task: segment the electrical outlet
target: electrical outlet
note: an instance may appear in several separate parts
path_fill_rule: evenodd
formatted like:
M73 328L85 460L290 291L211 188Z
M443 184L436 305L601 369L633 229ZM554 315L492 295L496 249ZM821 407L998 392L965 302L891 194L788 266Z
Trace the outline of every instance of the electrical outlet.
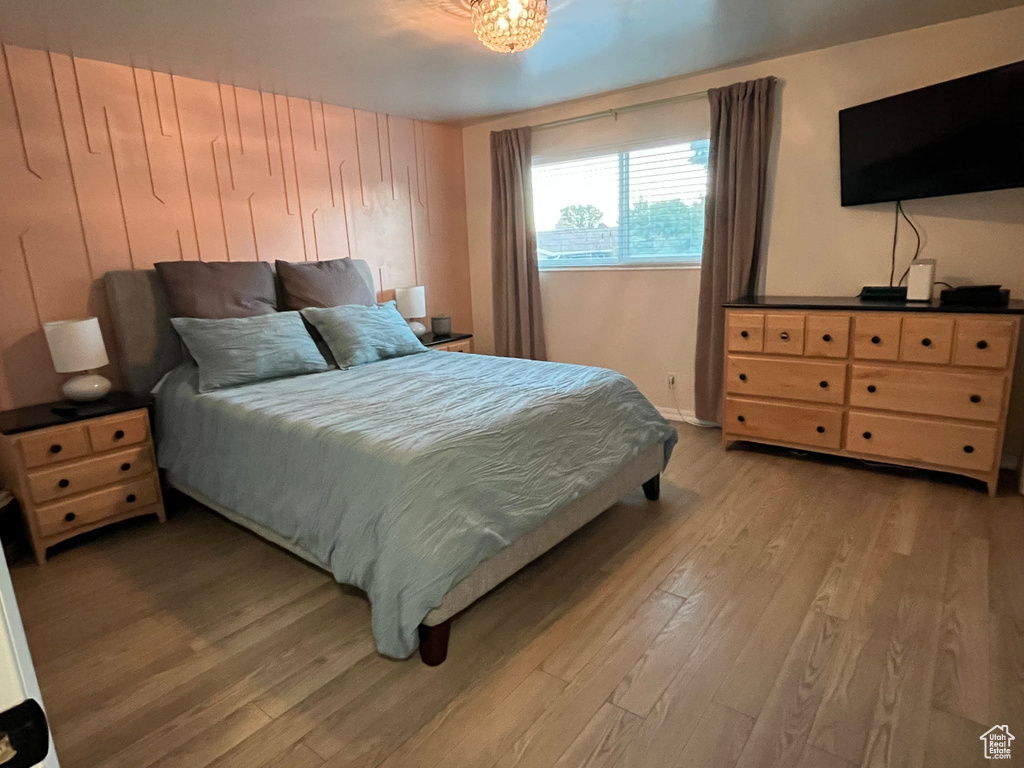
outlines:
M667 383L669 389L674 389L676 385L676 374L673 372L669 372L667 375Z

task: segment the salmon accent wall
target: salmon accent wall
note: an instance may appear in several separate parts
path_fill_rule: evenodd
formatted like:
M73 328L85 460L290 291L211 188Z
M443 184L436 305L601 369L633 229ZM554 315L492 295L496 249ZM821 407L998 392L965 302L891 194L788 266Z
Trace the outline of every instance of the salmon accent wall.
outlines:
M44 321L99 315L112 363L103 373L116 379L116 349L100 278L109 270L145 268L166 260L317 260L352 256L370 261L383 299L396 287L426 284L428 314L451 314L456 330L470 330L471 316L461 129L423 122L15 46L2 46L0 61L0 409L58 399L62 377L54 372L42 331Z

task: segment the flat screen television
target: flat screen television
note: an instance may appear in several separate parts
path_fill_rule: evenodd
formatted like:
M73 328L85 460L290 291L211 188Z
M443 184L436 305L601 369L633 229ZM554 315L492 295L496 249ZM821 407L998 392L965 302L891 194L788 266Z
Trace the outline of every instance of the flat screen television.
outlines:
M1019 62L839 111L842 206L846 206L1010 188L1024 187L1024 62Z

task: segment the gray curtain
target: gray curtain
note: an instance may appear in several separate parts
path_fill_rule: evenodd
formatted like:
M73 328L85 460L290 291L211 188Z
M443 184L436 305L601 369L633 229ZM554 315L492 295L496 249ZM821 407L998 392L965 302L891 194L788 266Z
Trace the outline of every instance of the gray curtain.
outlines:
M539 360L546 360L537 256L537 241L533 210L531 163L531 129L527 127L490 133L492 169L492 245L495 350L498 355Z
M722 304L738 297L754 294L758 286L767 182L767 173L773 126L776 78L770 77L709 90L711 125L709 163L697 330L695 409L697 418L708 422L721 423L723 384L723 352L725 340L725 318Z

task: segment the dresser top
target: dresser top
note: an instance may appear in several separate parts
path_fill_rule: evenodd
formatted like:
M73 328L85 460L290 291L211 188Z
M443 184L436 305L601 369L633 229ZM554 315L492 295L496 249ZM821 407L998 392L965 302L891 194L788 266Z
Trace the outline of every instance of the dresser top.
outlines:
M1024 300L1012 299L1007 306L988 306L943 304L937 299L927 302L917 302L901 300L863 301L857 297L789 296L755 296L740 298L722 305L726 308L761 309L790 309L813 310L896 312L923 312L965 314L1018 315L1024 314Z
M75 422L149 407L153 401L152 397L141 397L126 393L112 392L101 400L87 403L74 403L66 401L30 406L18 409L0 412L0 435L11 435Z

